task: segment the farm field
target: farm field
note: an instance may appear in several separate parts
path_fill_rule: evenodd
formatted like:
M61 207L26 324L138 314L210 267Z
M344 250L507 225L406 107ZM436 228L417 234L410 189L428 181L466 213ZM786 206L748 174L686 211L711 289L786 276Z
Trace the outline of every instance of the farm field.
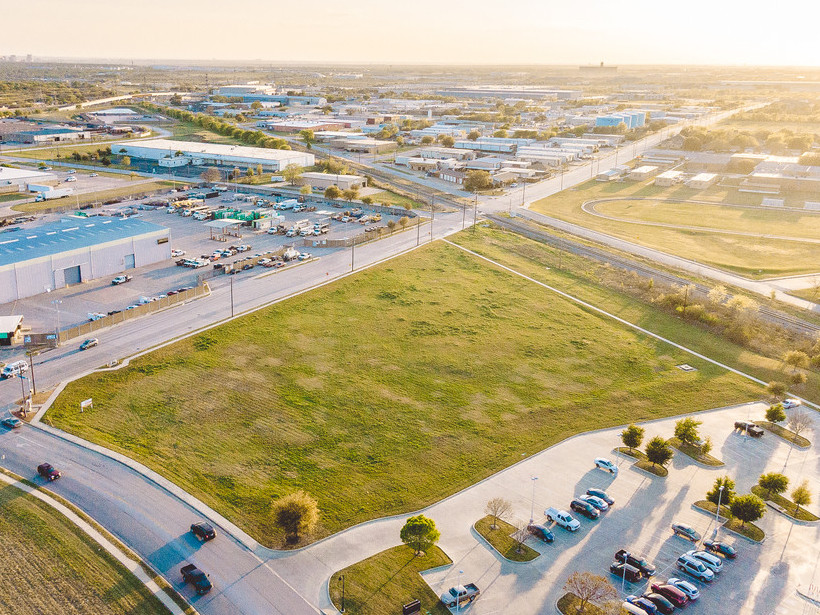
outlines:
M784 216L787 227L797 229L796 218L802 215L791 211L773 212L740 208L721 207L709 210L708 217L691 204L662 203L663 207L651 207L652 201L629 210L614 203L601 204L601 212L622 212L633 218L634 222L625 222L596 216L581 209L584 202L597 199L612 198L630 199L627 204L635 204L639 198L659 198L708 201L716 203L760 205L762 195L742 193L731 187L714 187L702 192L681 186L665 188L632 181L605 183L590 181L577 187L538 201L531 206L533 210L672 254L730 271L754 279L811 273L820 270L820 246L809 242L787 241L700 230L672 228L636 223L644 216L661 216L660 221L688 226L707 226L729 231L753 228L769 234L779 234L779 223L768 223L778 212ZM800 225L798 238L814 238L820 227L820 216L805 214L813 222L805 229Z
M0 612L18 615L39 615L45 613L58 613L68 615L84 615L91 613L102 615L157 615L168 611L133 575L64 517L46 505L17 489L4 483L0 490L0 562Z
M93 374L68 385L47 415L55 426L126 453L158 471L241 525L265 545L282 544L269 515L271 499L302 488L318 500L322 524L314 539L372 518L420 509L574 433L756 399L762 390L748 381L589 312L560 297L447 244L435 243L411 254L156 351L115 372ZM78 414L78 402L94 393L94 410ZM687 374L674 366L686 361L699 369Z

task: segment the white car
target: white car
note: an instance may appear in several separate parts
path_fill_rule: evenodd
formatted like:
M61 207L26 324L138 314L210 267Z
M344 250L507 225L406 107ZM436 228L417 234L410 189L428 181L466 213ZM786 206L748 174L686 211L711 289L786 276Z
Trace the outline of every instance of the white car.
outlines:
M68 177L67 177L65 181L68 182L75 182L77 181L76 177L72 176Z
M308 260L312 258L312 254L308 253L300 253L298 256L298 260L303 261L304 261Z
M596 467L608 471L613 475L617 475L618 469L614 462L608 459L604 458L596 458L595 463Z
M717 574L721 572L723 567L721 559L714 555L702 550L693 550L686 552L686 554L702 562L708 569Z
M801 405L802 403L799 399L790 398L783 401L782 405L784 409L792 409L797 407Z
M105 317L106 315L107 314L99 313L88 313L88 320L91 321L95 321Z
M99 175L96 173L92 173L88 176L91 177L96 177Z
M177 249L172 249L171 252L171 257L179 257L185 255L186 251Z
M71 169L66 172L69 174L75 174L76 172L76 170L75 169Z
M693 584L685 580L674 577L672 577L667 580L667 584L675 587L685 594L689 598L690 602L696 600L700 597L700 593L697 587Z

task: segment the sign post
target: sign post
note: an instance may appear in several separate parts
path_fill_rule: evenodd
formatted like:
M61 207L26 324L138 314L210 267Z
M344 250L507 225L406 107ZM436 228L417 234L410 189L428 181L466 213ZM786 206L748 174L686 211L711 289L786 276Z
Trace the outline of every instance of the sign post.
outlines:
M86 408L92 408L93 410L93 405L92 398L90 398L80 402L80 409L81 413L84 412L85 407Z

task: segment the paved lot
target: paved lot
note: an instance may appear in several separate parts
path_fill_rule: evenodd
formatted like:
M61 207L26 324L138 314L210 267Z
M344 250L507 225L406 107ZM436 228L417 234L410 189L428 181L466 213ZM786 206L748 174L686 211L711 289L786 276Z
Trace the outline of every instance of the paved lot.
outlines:
M763 471L784 471L794 486L807 477L816 490L820 460L814 447L805 451L794 449L768 432L757 441L731 431L734 419L762 418L766 405L758 403L699 414L702 434L712 436L715 454L727 464L717 469L701 467L682 454L676 453L667 479L656 478L630 467L631 461L611 453L619 443L619 429L582 435L561 443L425 511L436 523L442 534L440 545L453 559L454 566L425 576L437 595L456 583L476 582L483 591L481 599L461 612L479 615L552 613L567 577L576 570L606 574L615 551L621 547L645 554L657 567L656 580L679 575L673 567L678 555L695 547L689 541L671 535L671 522L689 523L708 538L715 528L714 517L692 508L692 503L703 498L717 476L728 474L736 481L739 494L747 492ZM700 583L703 597L686 611L711 615L721 613L787 614L819 612L795 592L796 585L820 584L819 525L796 525L770 508L760 523L768 538L760 546L721 529L718 535L738 548L740 558L730 563L710 586ZM529 541L543 555L527 565L502 561L470 527L482 515L486 501L500 495L513 501L515 522L528 522L533 504L536 519L543 520L543 510L550 505L566 509L572 497L591 487L605 488L617 503L596 522L580 517L581 529L574 535L556 527L556 542L550 545ZM275 570L309 599L324 607L330 606L325 592L330 573L396 543L404 517L359 526L293 556L271 563ZM676 418L647 423L645 441L656 435L671 436ZM598 455L618 459L621 468L616 478L593 467L592 459ZM645 592L647 585L627 586L624 594ZM814 432L806 435L814 441L820 421L815 422ZM532 476L536 477L533 503ZM819 510L816 501L809 509Z

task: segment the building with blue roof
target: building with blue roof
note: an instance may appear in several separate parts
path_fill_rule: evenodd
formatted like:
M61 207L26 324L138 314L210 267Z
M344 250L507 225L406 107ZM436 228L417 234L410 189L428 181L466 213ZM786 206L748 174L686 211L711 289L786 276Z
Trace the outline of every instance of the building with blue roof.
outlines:
M39 294L45 291L86 282L101 277L117 275L129 270L170 258L170 229L135 218L75 217L65 218L60 221L29 228L12 227L0 233L0 304Z
M58 126L13 132L6 135L4 140L9 142L24 143L43 143L69 141L90 139L90 132L87 130L69 127Z

